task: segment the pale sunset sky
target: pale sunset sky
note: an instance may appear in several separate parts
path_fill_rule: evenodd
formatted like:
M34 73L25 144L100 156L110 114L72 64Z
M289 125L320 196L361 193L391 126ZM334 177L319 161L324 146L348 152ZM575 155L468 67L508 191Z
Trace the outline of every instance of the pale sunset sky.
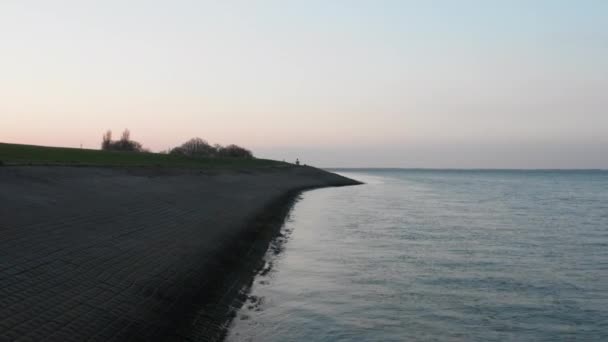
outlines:
M117 137L124 128L130 128L133 139L156 151L176 146L192 137L201 137L212 143L235 143L251 149L256 156L291 161L300 158L303 162L322 167L542 168L608 168L608 1L600 0L496 0L342 1L334 0L270 1L39 0L0 0L0 142L93 148L99 148L102 133L111 128Z

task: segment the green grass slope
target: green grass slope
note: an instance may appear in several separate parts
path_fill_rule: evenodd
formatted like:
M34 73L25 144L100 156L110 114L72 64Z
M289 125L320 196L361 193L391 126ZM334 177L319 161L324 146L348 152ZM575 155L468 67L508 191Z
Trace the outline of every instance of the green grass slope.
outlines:
M108 151L72 148L66 148L0 143L0 164L9 165L63 165L86 166L136 166L190 168L242 168L287 166L287 163L264 159L214 158L192 158L163 154Z

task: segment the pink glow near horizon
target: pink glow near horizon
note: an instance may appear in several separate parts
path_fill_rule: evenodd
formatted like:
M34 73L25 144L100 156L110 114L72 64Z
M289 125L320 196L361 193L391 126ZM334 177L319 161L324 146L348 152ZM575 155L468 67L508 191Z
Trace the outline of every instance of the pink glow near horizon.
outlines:
M282 159L304 158L311 163L333 166L534 167L608 167L605 150L608 146L608 48L607 4L588 0L569 5L548 1L487 4L481 1L416 4L398 1L370 2L279 1L231 3L130 1L81 2L10 1L0 3L0 142L99 148L102 133L110 128L117 137L125 127L131 130L133 138L155 151L172 147L198 135L212 143L244 145L263 157Z

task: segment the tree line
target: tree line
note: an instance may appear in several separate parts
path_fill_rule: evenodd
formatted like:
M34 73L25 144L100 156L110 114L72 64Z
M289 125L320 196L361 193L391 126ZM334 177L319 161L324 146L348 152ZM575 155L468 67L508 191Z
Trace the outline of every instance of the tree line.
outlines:
M195 158L200 157L219 157L242 158L254 158L251 151L238 145L232 144L225 146L218 144L211 145L206 140L196 137L185 142L181 145L163 152L173 155L178 155ZM127 129L122 134L119 140L112 140L112 133L109 129L102 137L101 149L108 151L148 152L151 152L147 149L143 148L142 144L131 139L130 131Z

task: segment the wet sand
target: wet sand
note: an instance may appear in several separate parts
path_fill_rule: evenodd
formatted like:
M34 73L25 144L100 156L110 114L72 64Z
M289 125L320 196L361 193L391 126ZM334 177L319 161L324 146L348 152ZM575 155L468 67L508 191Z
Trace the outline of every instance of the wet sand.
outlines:
M278 168L232 171L213 171L137 168L39 167L0 167L0 340L69 341L180 340L221 338L227 311L218 309L217 303L230 301L239 292L222 286L237 283L251 272L292 199L300 191L317 187L352 185L357 183L347 178L309 167ZM208 303L214 303L215 312L204 311Z

